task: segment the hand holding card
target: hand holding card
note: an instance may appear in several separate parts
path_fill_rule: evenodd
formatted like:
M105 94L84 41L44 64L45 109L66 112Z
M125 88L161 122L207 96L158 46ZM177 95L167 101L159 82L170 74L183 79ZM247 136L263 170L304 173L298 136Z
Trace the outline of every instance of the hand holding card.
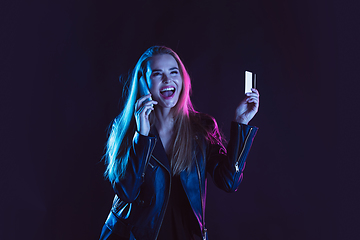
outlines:
M248 124L249 121L254 117L258 110L259 104L259 93L256 88L256 75L251 72L247 71L245 71L245 97L243 100L238 106L236 110L235 115L234 121L244 124Z

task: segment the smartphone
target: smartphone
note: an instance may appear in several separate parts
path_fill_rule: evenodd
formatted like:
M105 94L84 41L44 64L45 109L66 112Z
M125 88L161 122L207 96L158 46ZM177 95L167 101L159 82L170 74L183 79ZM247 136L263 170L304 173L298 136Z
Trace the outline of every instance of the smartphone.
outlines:
M139 79L139 83L140 95L143 96L150 94L150 93L147 83L146 84L145 79L143 76ZM152 99L153 98L149 97L148 101L151 101Z
M245 93L252 92L251 89L252 88L256 88L256 74L249 71L245 71Z

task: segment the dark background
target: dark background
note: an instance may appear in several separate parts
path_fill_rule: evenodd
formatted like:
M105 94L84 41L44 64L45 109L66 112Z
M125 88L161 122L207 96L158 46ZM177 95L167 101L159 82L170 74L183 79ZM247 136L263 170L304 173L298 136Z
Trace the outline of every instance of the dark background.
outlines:
M249 156L243 182L236 193L227 194L215 188L209 179L207 205L207 224L210 239L272 240L335 239L343 240L360 239L359 221L360 211L358 145L359 121L357 104L359 81L359 9L357 1L323 0L288 1L284 0L224 1L94 1L4 1L0 3L1 18L0 49L1 62L0 82L1 114L0 239L97 239L111 206L113 193L109 183L103 179L104 164L101 160L107 135L106 130L110 122L120 112L122 87L117 78L133 68L140 55L149 47L156 44L169 46L179 54L190 74L193 86L193 101L197 110L213 115L227 136L235 107L243 97L243 83L244 69L258 73L258 89L261 94L260 110L250 124L260 127Z

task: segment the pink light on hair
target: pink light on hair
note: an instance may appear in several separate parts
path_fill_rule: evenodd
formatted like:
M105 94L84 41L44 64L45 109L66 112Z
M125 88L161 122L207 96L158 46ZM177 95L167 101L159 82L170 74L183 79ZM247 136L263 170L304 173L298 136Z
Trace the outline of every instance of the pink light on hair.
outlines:
M194 108L190 99L191 91L191 81L186 69L179 57L175 52L173 52L169 55L171 55L174 57L178 64L183 81L183 88L178 102L176 108L175 106L176 112L177 113L182 112L184 115L189 116L189 113L196 113L195 109Z

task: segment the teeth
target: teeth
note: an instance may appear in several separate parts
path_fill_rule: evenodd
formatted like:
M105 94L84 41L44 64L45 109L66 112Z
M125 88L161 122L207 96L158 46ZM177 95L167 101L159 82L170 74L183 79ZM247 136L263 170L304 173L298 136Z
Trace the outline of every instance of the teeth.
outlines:
M173 91L176 89L173 87L168 87L170 88L165 88L160 91L161 92L169 91Z

